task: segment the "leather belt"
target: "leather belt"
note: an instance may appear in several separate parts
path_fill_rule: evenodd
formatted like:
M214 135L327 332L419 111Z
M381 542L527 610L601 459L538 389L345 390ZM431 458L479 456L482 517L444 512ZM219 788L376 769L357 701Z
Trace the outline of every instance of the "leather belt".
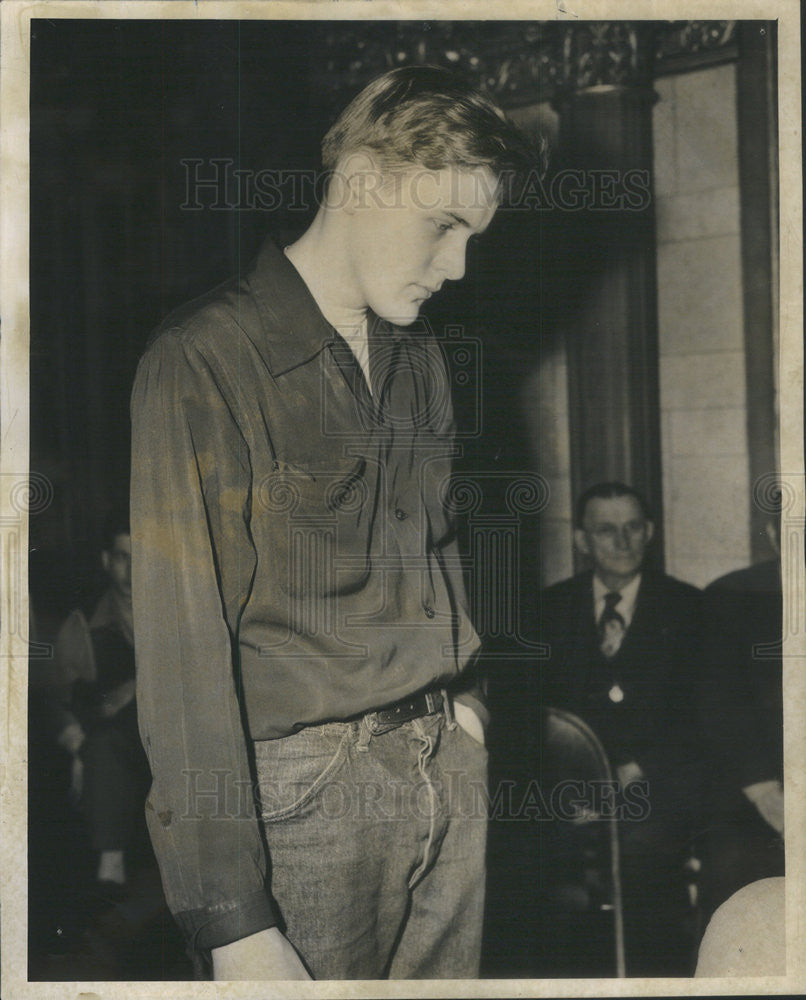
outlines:
M402 700L387 708L367 713L363 717L371 733L377 735L391 730L398 727L408 721L443 711L447 706L447 692L437 690L423 693Z

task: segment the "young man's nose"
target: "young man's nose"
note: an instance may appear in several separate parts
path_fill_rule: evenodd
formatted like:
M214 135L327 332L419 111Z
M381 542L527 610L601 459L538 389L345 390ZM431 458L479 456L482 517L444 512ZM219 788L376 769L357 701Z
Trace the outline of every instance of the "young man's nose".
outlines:
M443 273L446 279L457 281L464 277L465 271L465 264L466 248L464 243L443 248L434 263L436 268Z

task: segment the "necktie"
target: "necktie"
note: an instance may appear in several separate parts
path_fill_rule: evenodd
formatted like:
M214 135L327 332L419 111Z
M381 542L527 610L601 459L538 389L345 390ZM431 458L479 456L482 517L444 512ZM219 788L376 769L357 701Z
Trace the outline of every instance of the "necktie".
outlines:
M605 607L599 620L598 627L600 649L604 656L610 660L618 651L625 635L626 627L624 619L616 609L616 605L621 601L621 594L617 592L610 592L605 595Z

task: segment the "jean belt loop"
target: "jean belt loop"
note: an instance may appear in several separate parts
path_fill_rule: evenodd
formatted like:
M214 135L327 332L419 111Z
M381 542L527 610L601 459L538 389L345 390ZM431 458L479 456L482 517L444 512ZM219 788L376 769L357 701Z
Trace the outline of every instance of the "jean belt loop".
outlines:
M441 691L443 702L443 708L446 720L448 730L452 731L456 728L457 724L454 716L452 699L447 690L444 687Z
M369 744L372 737L372 733L366 716L361 718L358 724L358 740L356 744L357 751L368 752L369 748Z

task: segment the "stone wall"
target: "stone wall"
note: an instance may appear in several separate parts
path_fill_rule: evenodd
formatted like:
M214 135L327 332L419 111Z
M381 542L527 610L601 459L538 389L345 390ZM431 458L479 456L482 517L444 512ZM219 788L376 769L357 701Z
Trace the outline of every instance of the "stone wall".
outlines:
M655 187L658 242L658 283L662 448L667 572L700 586L750 561L748 456L742 299L735 63L657 80L658 101L654 109Z

